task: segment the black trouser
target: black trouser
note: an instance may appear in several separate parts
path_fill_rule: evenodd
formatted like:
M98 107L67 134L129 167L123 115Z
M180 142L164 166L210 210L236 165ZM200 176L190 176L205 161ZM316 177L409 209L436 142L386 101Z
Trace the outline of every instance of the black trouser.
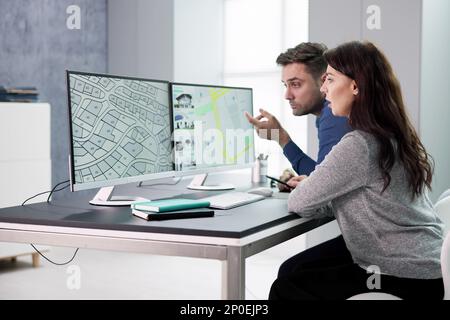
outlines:
M360 293L371 292L380 292L389 293L404 299L431 299L442 300L444 293L443 278L430 280L400 278L384 275L379 275L380 290L376 289L368 289L368 280L376 275L367 272L354 263L342 237L340 236L300 253L284 262L280 268L278 278L273 284L268 299L299 300L316 300L320 299L333 300L343 300Z
M314 268L319 264L320 265L327 263L331 265L336 264L349 263L353 263L351 255L347 248L342 235L308 249L288 259L279 267L278 278L286 276L297 270L302 270Z

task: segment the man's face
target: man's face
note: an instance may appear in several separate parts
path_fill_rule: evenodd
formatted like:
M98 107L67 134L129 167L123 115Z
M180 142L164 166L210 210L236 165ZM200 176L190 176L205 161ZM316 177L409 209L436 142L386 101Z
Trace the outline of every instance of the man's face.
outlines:
M300 116L312 113L317 115L320 114L323 104L324 95L319 91L323 81L320 79L316 80L308 71L306 65L299 63L292 63L282 67L282 81L286 88L285 97L288 100L293 112L294 116Z

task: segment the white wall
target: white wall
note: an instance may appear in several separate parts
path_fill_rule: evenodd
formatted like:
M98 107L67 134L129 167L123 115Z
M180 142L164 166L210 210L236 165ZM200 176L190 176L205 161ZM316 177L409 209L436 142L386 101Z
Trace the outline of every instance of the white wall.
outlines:
M165 80L172 80L173 72L173 0L108 0L108 72L114 74Z
M429 152L435 160L435 174L433 178L433 191L430 198L435 201L442 192L450 187L450 77L450 0L423 0L423 6L422 51L420 113L420 132L422 141Z
M174 52L173 56L174 72L173 77L174 81L181 82L211 84L221 85L223 81L223 42L224 37L223 26L223 0L174 0L174 35L173 42Z
M223 0L108 0L108 73L181 82L213 84L222 84L223 74Z
M368 40L374 42L388 57L401 84L404 99L409 117L417 130L420 126L419 106L420 102L420 66L422 15L422 0L341 0L337 1L329 0L315 0L310 2L310 40L324 43L331 48L348 41L357 40ZM373 12L367 9L375 4L380 10L380 29L367 28L367 21L373 17ZM309 133L312 138L309 142L311 149L317 148L317 142L313 134L315 129L311 120Z
M362 5L361 0L310 0L309 9L309 41L314 42L324 43L330 48L334 47L346 41L357 40L361 38L361 11ZM313 159L317 160L318 148L317 130L315 124L316 117L312 115L308 115L308 140L307 147L308 153Z

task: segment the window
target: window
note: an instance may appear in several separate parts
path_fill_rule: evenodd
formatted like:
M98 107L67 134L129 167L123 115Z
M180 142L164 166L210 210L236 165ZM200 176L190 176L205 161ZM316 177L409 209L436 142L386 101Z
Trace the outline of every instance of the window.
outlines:
M277 66L275 61L279 54L289 48L308 40L308 0L224 0L224 84L232 86L252 87L254 95L254 115L259 114L259 107L264 109L275 115L289 133L292 138L305 152L307 143L307 117L293 117L289 104L284 98L284 88L281 82L281 68ZM277 176L286 168L291 167L277 143L256 139L256 153L270 154L268 173Z

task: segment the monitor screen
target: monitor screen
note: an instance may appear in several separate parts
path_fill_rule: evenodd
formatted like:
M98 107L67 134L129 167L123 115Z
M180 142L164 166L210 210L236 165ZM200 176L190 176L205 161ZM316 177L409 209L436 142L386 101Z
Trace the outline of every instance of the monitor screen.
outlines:
M174 132L174 142L175 146L174 159L176 171L183 172L190 171L209 172L224 169L247 167L254 162L254 129L248 122L244 115L245 111L252 115L253 111L251 88L224 87L190 84L172 83L171 89L173 110Z
M152 178L174 176L174 166L172 154L173 143L171 138L172 130L172 115L169 100L169 83L163 81L67 71L67 78L69 106L71 151L71 179L72 191L145 180Z

